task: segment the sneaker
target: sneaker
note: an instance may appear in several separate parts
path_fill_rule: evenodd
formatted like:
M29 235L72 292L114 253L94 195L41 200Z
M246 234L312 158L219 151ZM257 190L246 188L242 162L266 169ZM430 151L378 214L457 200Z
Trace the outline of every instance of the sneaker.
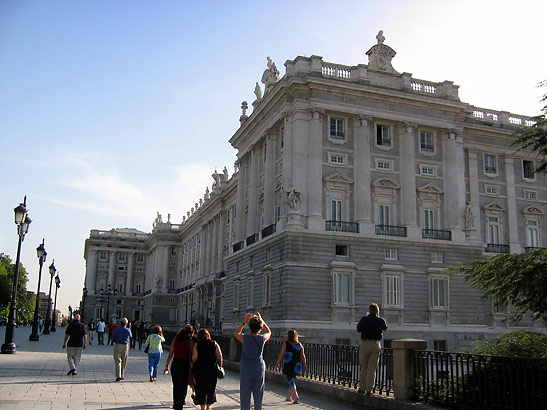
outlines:
M75 373L75 369L72 369L68 371L67 374L67 375L71 375Z
M72 373L73 377L75 375L77 375L77 371L75 369Z
M118 377L116 378L116 382L118 382L122 380L122 378Z

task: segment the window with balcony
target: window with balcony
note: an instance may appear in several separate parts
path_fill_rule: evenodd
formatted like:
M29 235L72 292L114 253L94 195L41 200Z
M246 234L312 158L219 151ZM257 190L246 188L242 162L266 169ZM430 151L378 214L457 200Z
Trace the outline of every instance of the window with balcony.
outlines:
M170 279L169 282L169 290L174 290L175 288L175 281L174 279Z
M135 284L135 292L136 294L140 294L142 291L142 285L140 284Z
M342 221L342 201L340 200L331 200L331 220L339 222Z
M380 204L378 207L378 221L379 225L390 225L390 205Z
M528 219L526 222L526 246L532 248L537 248L540 246L539 243L539 238L538 221L536 220Z
M435 229L434 220L434 211L430 209L424 209L423 212L424 221L423 222L423 228L427 230L431 230Z
M378 124L377 123L376 130L376 145L379 147L391 147L392 145L391 127L386 125Z
M487 222L487 227L488 243L493 244L500 244L500 228L499 217L495 216L489 216Z
M484 155L484 173L487 174L497 174L496 157L495 155L485 154Z
M420 131L420 150L421 152L432 153L435 151L433 133L425 131Z

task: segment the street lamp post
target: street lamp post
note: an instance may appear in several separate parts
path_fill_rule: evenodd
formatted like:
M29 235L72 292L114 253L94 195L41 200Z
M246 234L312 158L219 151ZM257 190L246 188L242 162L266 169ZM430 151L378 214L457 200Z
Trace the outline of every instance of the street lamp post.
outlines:
M50 334L51 318L51 296L53 277L55 276L56 270L55 266L54 265L54 259L52 263L49 267L49 272L51 277L50 280L49 290L48 303L47 312L44 327L43 334Z
M87 288L85 286L83 289L83 293L81 306L81 310L80 314L81 316L82 322L84 322L85 308L85 300L87 296L88 292Z
M5 342L1 347L1 353L8 354L14 354L16 351L16 346L14 342L14 334L16 325L15 321L16 301L18 282L20 259L21 246L25 235L28 231L31 220L28 215L26 207L26 195L24 198L24 202L14 209L15 215L15 222L18 228L18 245L15 270L13 283L12 296L5 337Z
M73 311L72 307L69 304L68 308L69 312L69 319L70 323L72 321Z
M38 332L39 324L39 318L38 320L39 312L39 303L40 297L39 299L41 279L41 275L43 264L46 259L47 253L44 246L44 238L43 241L38 247L37 250L37 255L39 262L39 274L37 290L36 295L36 300L32 330L31 334L29 337L29 341L39 341L39 330Z
M111 295L115 295L117 294L117 290L115 288L113 292L111 285L109 284L107 287L106 293L102 288L100 292L102 296L106 295L107 299L106 315L107 323L110 324L111 320L109 316L109 299Z
M55 278L56 289L55 290L55 296L54 307L52 317L53 317L52 322L52 324L50 330L51 332L55 332L56 330L55 323L56 325L56 308L57 296L57 292L60 287L60 280L58 272L57 275Z

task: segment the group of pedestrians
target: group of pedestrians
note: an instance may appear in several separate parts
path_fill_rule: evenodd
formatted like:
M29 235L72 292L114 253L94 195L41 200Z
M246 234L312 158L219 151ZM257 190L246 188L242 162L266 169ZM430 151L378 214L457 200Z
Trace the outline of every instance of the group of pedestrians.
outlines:
M188 388L192 390L191 397L194 404L200 406L202 410L210 410L212 404L216 402L216 392L217 378L222 377L223 356L218 343L211 339L208 329L202 328L195 334L193 326L189 324L179 330L173 339L163 374L172 373L174 410L181 410L185 404ZM265 383L265 363L263 357L264 346L272 334L271 330L258 312L247 313L235 332L234 338L242 343L240 366L240 403L242 410L250 410L252 396L255 410L261 410ZM359 393L372 395L381 347L382 333L388 328L385 320L380 317L378 304L372 303L369 307L368 315L361 318L357 325L357 331L361 333L361 342L359 352L359 359L361 368ZM286 375L288 384L288 394L286 400L298 405L299 399L295 380L298 375L307 370L307 363L304 347L299 341L297 330L291 329L288 333L276 363L276 369L281 371ZM90 345L97 330L100 345L104 334L105 324L101 318L96 325L93 320L86 326L80 322L80 315L76 314L73 321L67 326L63 346L66 350L69 367L68 375L76 375L82 352L86 349L89 334ZM114 346L113 355L117 382L124 380L129 349L136 333L131 330L129 321L123 317L120 325L114 328L109 336ZM162 327L157 325L152 330L144 343L148 358L150 382L156 381L159 363L163 352L162 344L165 340ZM243 332L246 325L249 329L250 335Z

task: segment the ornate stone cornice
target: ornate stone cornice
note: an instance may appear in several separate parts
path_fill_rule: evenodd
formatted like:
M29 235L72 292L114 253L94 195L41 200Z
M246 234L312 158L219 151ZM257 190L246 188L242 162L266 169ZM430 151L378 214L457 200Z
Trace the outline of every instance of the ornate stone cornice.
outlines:
M321 119L323 117L324 113L324 109L318 108L319 107L310 106L308 109L309 113L310 111L311 118Z
M372 123L373 119L372 120L372 116L364 114L358 114L357 117L358 122L359 120L359 125L362 126L366 126Z

